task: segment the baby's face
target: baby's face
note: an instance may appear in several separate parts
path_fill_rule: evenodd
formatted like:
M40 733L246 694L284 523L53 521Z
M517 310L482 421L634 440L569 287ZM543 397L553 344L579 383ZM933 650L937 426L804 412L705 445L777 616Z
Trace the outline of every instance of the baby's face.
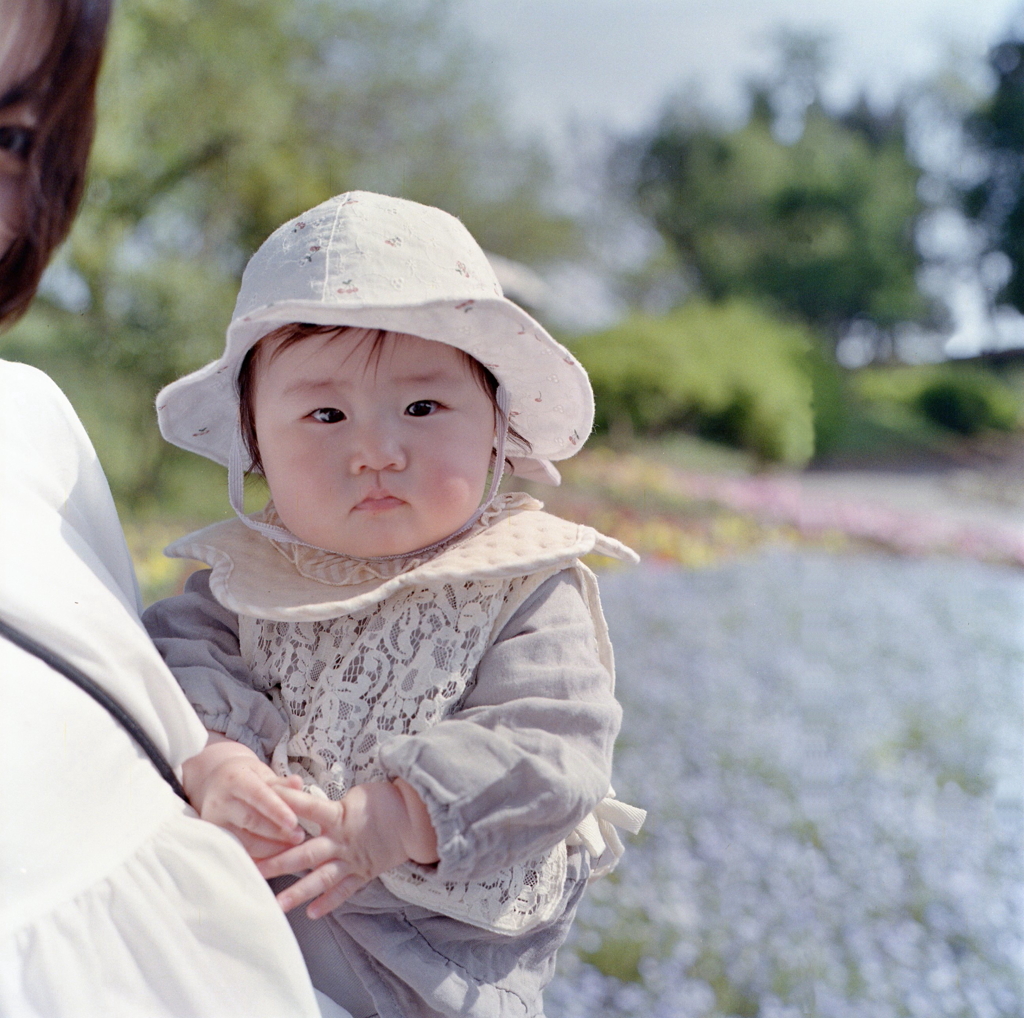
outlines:
M370 355L370 344L343 333L337 336L314 336L261 359L254 396L255 427L266 478L278 513L287 527L303 541L345 555L368 557L405 553L436 542L463 526L479 505L489 469L495 424L493 404L459 353L447 345L410 336L388 337L378 357Z

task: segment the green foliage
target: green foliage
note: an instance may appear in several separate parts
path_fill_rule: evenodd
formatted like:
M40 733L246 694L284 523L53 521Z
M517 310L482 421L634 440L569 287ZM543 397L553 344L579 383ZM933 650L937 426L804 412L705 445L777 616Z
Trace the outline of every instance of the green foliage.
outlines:
M982 179L964 193L964 211L986 229L993 247L1004 252L1012 262L1012 272L1000 295L1004 300L1024 312L1024 181L1020 169L1024 153L1024 42L1010 38L992 49L989 62L996 79L996 86L989 100L967 118L965 125L968 135L985 157L986 171Z
M856 316L865 316L885 325L921 317L927 309L914 280L918 262L912 227L920 206L916 190L919 173L908 161L902 127L898 121L883 123L860 107L845 118L831 115L816 101L807 110L800 138L786 145L775 137L769 95L758 93L749 122L737 129L726 129L691 110L671 114L636 147L630 180L638 205L696 273L701 288L714 300L736 295L771 301L780 309L834 333Z
M503 127L501 104L488 65L459 25L455 3L437 0L120 0L101 84L98 131L87 198L53 280L29 315L4 340L4 354L42 367L67 391L95 440L120 500L134 506L164 495L179 455L157 437L151 399L163 384L219 354L244 260L280 222L345 189L363 187L440 205L460 216L488 249L520 260L567 253L575 243L572 224L544 207L549 168L537 149L512 140Z
M952 363L930 366L868 369L854 376L855 391L869 408L874 408L885 422L898 424L901 418L914 418L929 427L968 437L986 430L1012 431L1024 424L1024 392L978 366Z
M811 385L814 435L814 457L826 456L841 446L848 431L851 420L851 411L848 387L832 356L824 350L821 341L810 344L805 363Z
M572 347L590 374L597 400L597 427L604 430L654 435L677 429L690 431L750 450L762 458L803 465L814 451L814 420L808 354L816 340L805 328L782 322L739 299L719 306L696 300L663 318L636 315L615 328L576 340Z

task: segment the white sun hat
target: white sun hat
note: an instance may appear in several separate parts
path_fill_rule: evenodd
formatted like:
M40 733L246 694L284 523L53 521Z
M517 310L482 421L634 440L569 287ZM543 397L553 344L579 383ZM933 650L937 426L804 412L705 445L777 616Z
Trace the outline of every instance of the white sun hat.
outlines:
M458 219L439 209L398 198L357 191L336 196L278 228L252 257L245 270L222 357L165 387L156 398L161 433L171 443L227 466L240 440L236 380L244 355L263 337L283 324L295 322L381 329L445 343L471 355L493 373L503 388L511 426L531 444L530 455L509 457L517 474L558 484L559 476L550 461L568 458L580 449L593 427L593 396L587 374L574 356L529 315L505 297L485 253Z

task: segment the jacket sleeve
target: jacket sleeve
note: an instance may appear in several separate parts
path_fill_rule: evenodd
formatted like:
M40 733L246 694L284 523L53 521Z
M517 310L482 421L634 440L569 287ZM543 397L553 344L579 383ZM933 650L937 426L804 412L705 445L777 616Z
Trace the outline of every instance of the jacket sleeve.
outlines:
M249 747L267 763L274 748L288 733L287 721L266 695L252 687L250 675L240 655L237 615L220 605L209 590L210 570L200 570L189 577L182 595L157 602L144 612L143 622L150 636L208 731L220 733Z
M390 776L408 780L427 805L438 839L439 878L471 881L543 853L566 837L608 792L613 745L622 712L613 695L612 678L600 661L592 617L574 571L566 570L545 581L512 616L478 666L475 684L461 710L424 733L396 738L382 746L380 760Z

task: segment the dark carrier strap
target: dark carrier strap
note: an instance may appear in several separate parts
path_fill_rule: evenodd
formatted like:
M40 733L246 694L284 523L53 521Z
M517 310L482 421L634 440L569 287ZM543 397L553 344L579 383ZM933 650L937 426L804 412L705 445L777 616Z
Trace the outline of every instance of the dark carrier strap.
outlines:
M18 647L41 660L51 668L64 676L99 703L127 732L147 756L160 774L178 796L188 803L187 797L171 766L147 734L135 719L119 702L79 669L58 654L4 621L0 619L0 634Z

